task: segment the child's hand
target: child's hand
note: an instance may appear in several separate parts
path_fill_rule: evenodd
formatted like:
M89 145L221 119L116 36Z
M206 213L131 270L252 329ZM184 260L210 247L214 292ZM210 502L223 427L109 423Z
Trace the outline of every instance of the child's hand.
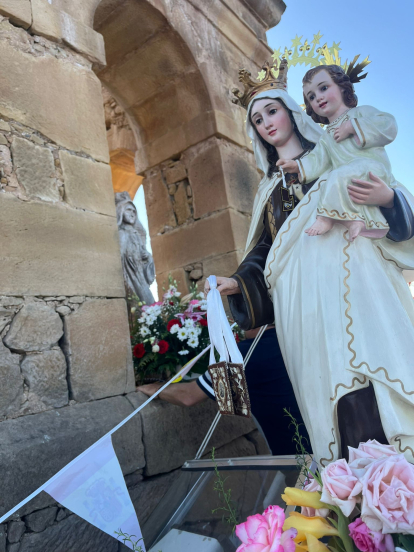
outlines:
M276 166L282 169L286 173L299 173L299 168L297 162L293 160L281 159L279 159L276 164Z
M334 132L334 138L337 143L338 143L355 134L354 128L353 127L351 121L348 120L339 126Z

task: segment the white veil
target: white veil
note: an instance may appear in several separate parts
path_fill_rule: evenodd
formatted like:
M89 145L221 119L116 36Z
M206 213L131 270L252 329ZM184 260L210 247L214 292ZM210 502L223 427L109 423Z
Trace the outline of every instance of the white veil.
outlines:
M256 162L257 166L265 175L261 181L254 202L252 215L252 219L246 244L245 255L249 252L251 248L256 242L263 229L263 211L266 203L273 189L278 183L280 179L280 173L273 174L270 178L267 175L269 164L267 160L267 151L258 136L250 120L252 106L256 100L266 98L281 100L287 108L291 111L299 132L307 140L316 144L319 140L323 132L322 128L310 118L285 90L279 89L274 90L267 90L256 95L250 102L247 110L246 127L246 131L252 142Z
M252 106L256 100L266 98L281 100L284 104L291 112L301 135L309 141L316 144L323 132L322 128L312 120L286 91L281 89L267 90L256 95L250 102L247 110L246 129L248 135L252 141L256 161L258 168L266 174L268 169L267 151L259 139L257 134L250 120Z

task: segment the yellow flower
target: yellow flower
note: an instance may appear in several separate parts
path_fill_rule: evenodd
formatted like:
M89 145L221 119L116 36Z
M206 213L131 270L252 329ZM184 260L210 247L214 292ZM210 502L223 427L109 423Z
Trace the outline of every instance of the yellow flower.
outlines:
M314 492L310 492L295 488L287 487L282 495L282 499L285 501L288 506L293 505L293 506L310 507L317 509L329 508L330 506L320 501L320 493L316 491Z
M329 552L329 548L314 536L312 534L306 533L306 537L308 550L310 552Z
M319 539L325 536L338 536L339 534L337 530L323 517L307 517L297 512L291 512L290 517L286 519L283 528L284 531L294 527L298 532L295 542L303 542L306 538L306 534L310 534Z

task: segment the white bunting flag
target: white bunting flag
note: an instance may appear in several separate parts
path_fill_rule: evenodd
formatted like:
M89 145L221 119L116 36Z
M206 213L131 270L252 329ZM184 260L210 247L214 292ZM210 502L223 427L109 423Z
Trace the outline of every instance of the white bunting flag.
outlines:
M111 437L108 435L95 446L75 460L43 489L58 502L88 522L115 538L122 540L115 532L120 530L131 537L134 542L138 541L144 552L145 548L142 539L142 535L136 514L126 486L122 472L112 444ZM132 545L126 541L126 546L132 549Z

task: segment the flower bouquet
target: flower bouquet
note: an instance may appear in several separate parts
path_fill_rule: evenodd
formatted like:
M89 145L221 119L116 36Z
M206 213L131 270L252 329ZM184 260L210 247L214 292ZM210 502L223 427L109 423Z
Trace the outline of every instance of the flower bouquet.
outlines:
M309 469L303 489L287 487L282 497L288 506L300 507L302 512L292 511L288 517L273 530L266 512L259 518L252 516L243 524L237 526L236 533L243 543L237 550L241 552L290 552L290 537L295 541L297 551L322 552L334 551L339 552L403 552L414 552L414 467L392 445L383 445L374 440L359 444L358 449L349 447L349 461L342 459L331 463L320 472L311 473ZM318 539L325 538L327 545ZM252 518L257 518L254 524Z
M169 289L164 293L162 300L150 305L138 303L138 307L132 307L132 319L131 338L135 371L137 384L141 384L150 378L163 380L176 372L209 345L209 337L207 325L207 304L203 293L199 293L194 286L190 294L182 298L175 281L170 281ZM206 354L196 363L188 375L204 373L208 367L208 355ZM237 340L241 339L239 329L233 328Z

